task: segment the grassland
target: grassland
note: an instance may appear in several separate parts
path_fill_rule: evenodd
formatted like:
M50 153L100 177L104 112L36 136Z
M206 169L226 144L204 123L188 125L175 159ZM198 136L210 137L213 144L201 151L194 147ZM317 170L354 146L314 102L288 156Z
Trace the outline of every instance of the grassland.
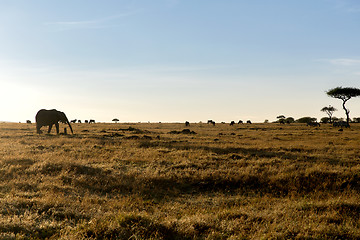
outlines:
M329 125L323 125L319 128L308 127L304 125L252 124L237 125L219 124L212 126L205 124L191 124L189 128L182 124L73 124L75 135L37 135L34 124L0 123L0 239L360 239L360 125L355 125L341 132Z

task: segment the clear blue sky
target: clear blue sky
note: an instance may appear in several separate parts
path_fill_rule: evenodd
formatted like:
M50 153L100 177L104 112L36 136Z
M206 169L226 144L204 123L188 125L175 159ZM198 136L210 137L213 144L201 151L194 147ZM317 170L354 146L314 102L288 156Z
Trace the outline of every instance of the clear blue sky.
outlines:
M279 114L296 118L310 116L320 118L326 115L319 110L330 104L337 108L336 116L345 117L339 100L327 97L324 91L337 86L360 87L360 1L354 0L196 0L96 0L0 0L0 79L1 87L0 121L23 121L27 119L33 120L37 111L42 108L63 110L72 119L92 119L109 122L116 117L122 122L152 121L159 122L206 121L210 119L217 121L245 120L250 119L255 122L274 121ZM360 98L354 98L348 102L352 117L360 117Z

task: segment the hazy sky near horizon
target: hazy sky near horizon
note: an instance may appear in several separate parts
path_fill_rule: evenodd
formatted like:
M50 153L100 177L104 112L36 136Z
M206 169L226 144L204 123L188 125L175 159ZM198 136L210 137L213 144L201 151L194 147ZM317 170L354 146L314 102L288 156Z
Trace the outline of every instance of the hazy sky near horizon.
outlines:
M325 91L334 87L360 87L360 0L225 0L151 0L53 0L0 0L0 80L1 88L0 121L33 121L38 110L43 108L63 110L70 119L91 119L108 122L117 117L121 122L158 121L166 122L205 121L212 119L216 121L249 120L262 123L266 118L273 122L279 114L296 118L310 116L319 118L327 116L319 110L330 104L338 109L334 116L345 117L339 100L327 97ZM360 98L353 98L348 103L351 117L360 117Z

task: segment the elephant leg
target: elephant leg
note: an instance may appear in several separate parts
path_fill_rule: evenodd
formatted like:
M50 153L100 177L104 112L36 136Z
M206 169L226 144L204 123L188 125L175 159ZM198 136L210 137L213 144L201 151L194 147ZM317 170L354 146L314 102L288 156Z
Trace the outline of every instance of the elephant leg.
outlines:
M58 135L59 133L59 123L55 123L56 131Z
M43 132L40 130L40 126L38 125L36 126L37 130L37 133L40 134Z
M53 124L49 125L48 132L49 133L50 133L52 128L52 125Z

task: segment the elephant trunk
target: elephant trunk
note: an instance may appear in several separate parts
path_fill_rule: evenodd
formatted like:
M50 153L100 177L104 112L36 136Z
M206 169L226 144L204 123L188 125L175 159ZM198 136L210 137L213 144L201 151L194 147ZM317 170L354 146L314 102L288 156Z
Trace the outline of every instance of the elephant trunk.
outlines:
M73 134L73 130L71 125L67 117L65 115L66 121L66 122L69 126L72 134Z
M67 119L67 122L70 128L72 134L73 134L73 130L71 125L69 121Z

